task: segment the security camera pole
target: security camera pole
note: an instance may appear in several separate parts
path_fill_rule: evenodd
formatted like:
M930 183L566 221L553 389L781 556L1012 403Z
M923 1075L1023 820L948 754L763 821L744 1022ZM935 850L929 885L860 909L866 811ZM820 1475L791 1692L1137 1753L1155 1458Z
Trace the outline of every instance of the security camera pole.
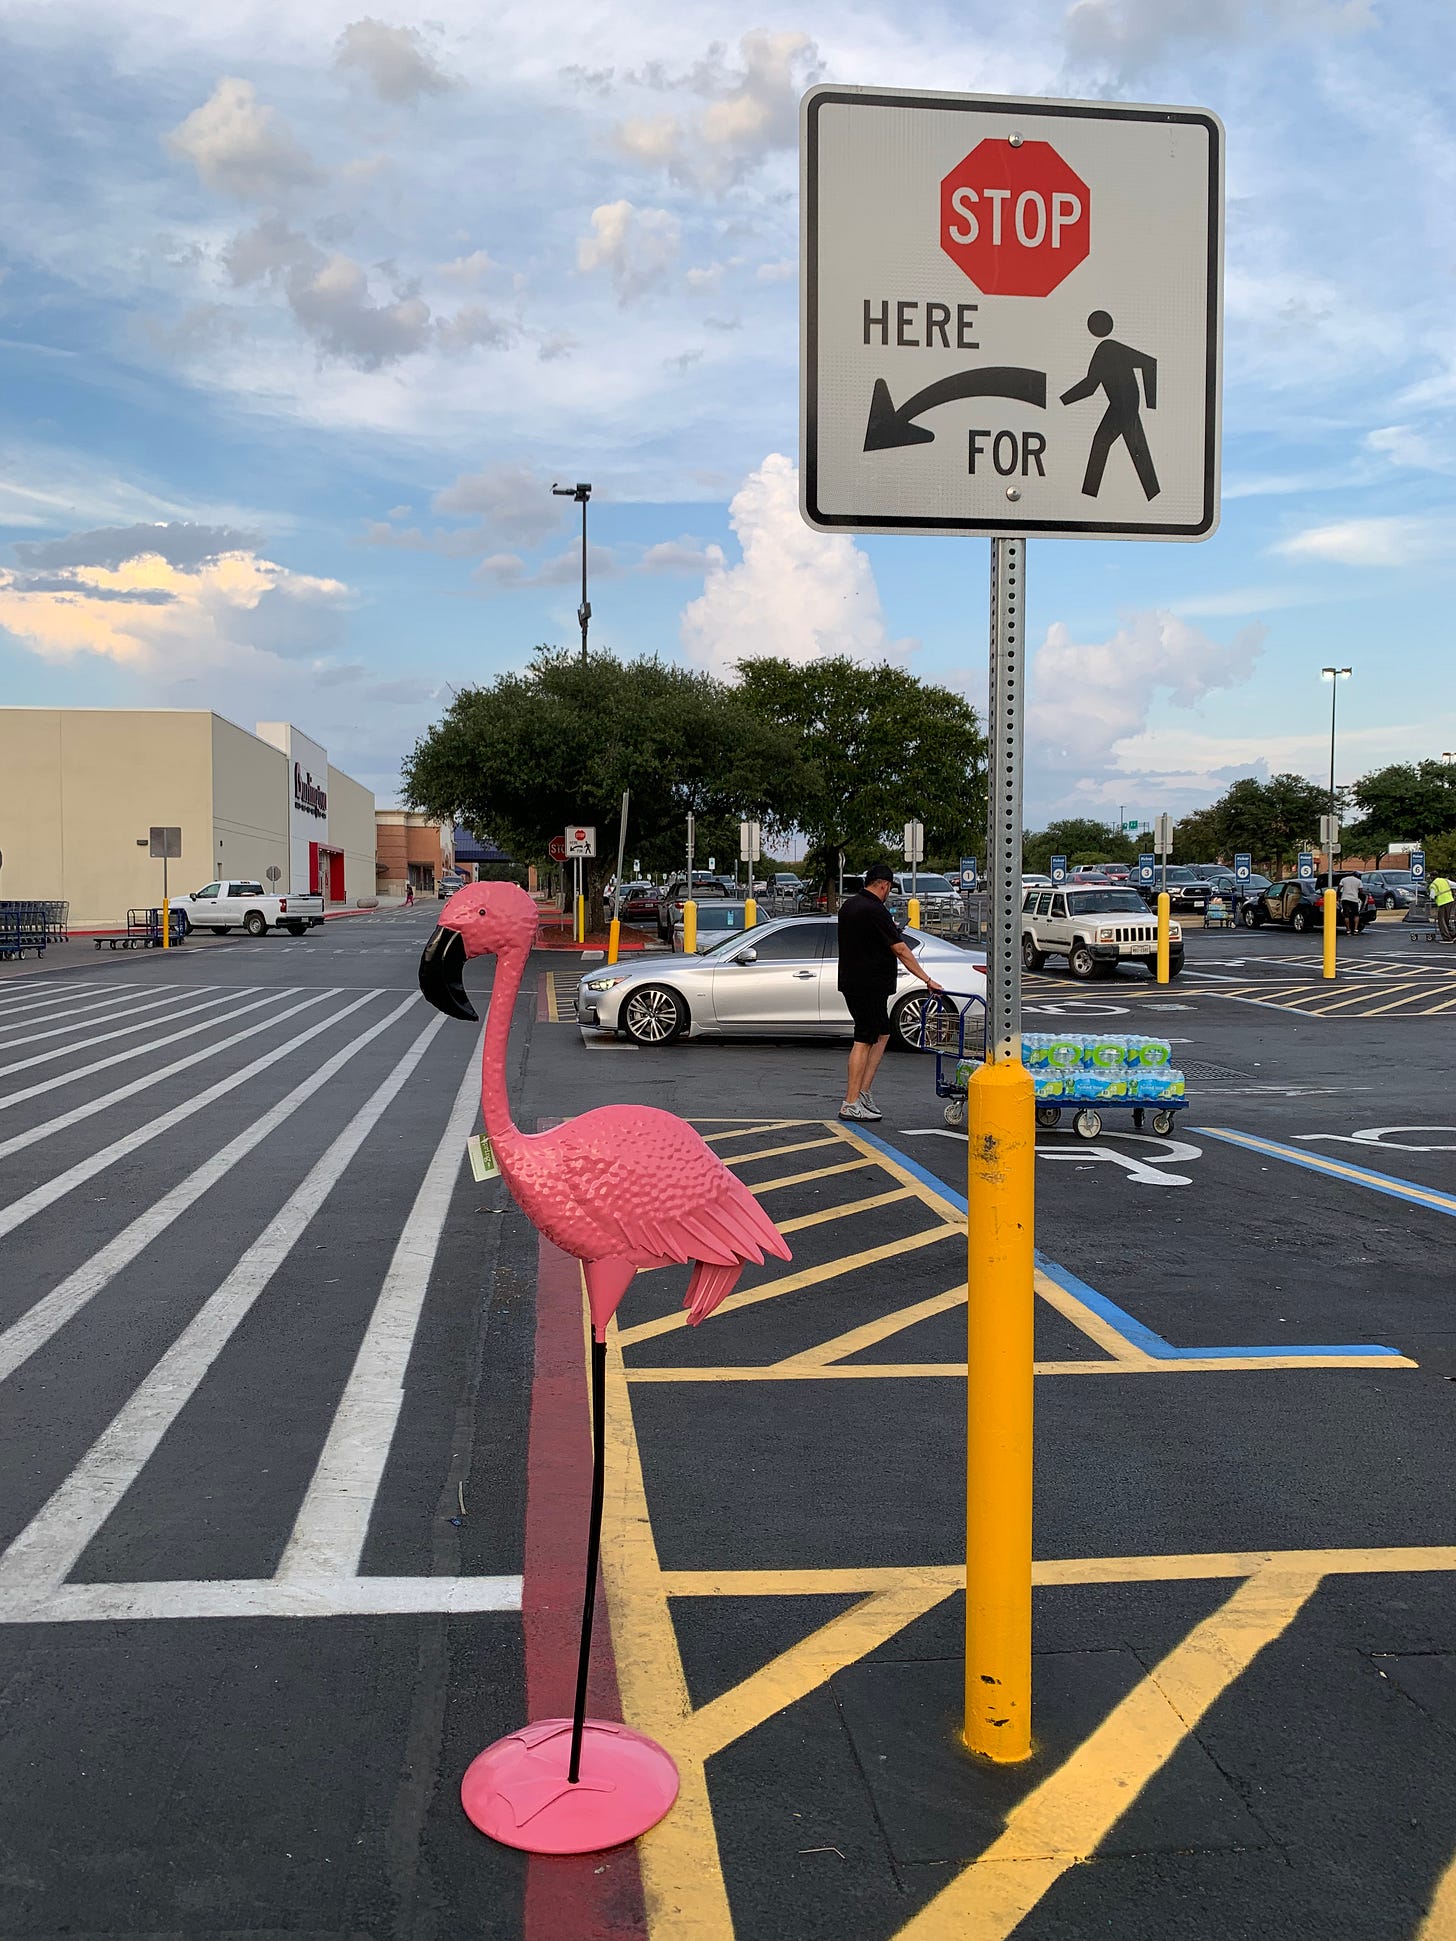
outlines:
M586 664L588 649L588 629L591 616L591 608L587 595L587 507L592 491L591 483L577 482L574 487L564 487L553 484L552 491L554 495L573 499L581 504L581 597L578 613L582 642L582 662Z

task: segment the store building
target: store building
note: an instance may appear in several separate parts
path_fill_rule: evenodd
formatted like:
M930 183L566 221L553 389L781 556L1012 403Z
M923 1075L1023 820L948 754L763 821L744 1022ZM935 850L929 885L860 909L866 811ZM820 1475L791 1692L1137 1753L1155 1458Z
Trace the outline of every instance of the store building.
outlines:
M40 898L67 901L73 930L123 923L128 907L157 905L163 893L163 864L151 859L146 843L153 825L182 829L182 860L167 864L169 889L194 890L221 876L247 876L289 893L317 890L331 906L351 904L375 894L375 822L373 793L329 763L326 749L287 723L258 723L256 734L205 710L0 708L0 900Z
M397 808L376 809L376 894L385 899L403 898L411 886L417 895L435 895L444 871L454 866L451 827L418 812Z

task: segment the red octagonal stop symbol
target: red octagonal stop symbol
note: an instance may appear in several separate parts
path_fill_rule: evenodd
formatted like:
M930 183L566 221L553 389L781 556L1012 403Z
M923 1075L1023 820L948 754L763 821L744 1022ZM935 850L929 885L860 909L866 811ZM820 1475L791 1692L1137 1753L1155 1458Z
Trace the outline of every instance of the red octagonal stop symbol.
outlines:
M981 141L941 182L940 245L977 287L987 295L1042 297L1053 291L1087 256L1090 244L1090 195L1086 186L1048 142L988 138Z

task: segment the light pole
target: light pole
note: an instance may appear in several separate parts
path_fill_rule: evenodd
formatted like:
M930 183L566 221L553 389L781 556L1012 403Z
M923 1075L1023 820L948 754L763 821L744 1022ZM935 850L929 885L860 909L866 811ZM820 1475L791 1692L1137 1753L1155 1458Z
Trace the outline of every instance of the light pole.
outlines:
M592 611L587 596L587 507L592 491L592 484L579 482L573 487L563 487L553 484L552 491L554 495L567 497L581 503L581 598L578 613L582 642L582 658L584 665L587 658L588 627Z
M1334 888L1334 821L1336 814L1336 708L1339 680L1351 678L1351 667L1326 666L1321 669L1321 677L1331 682L1331 717L1329 795L1330 838L1327 855L1328 869L1328 888Z

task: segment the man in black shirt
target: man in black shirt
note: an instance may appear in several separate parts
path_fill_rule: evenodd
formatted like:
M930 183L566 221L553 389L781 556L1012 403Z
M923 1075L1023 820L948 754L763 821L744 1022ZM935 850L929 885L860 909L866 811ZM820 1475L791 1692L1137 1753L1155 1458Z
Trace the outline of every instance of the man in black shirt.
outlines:
M864 889L843 901L838 914L838 986L854 1021L854 1041L849 1060L848 1082L839 1118L850 1121L878 1121L882 1116L871 1097L871 1086L890 1034L888 1000L894 993L901 963L935 993L943 989L920 966L885 904L893 884L893 873L886 864L874 864L866 873Z

